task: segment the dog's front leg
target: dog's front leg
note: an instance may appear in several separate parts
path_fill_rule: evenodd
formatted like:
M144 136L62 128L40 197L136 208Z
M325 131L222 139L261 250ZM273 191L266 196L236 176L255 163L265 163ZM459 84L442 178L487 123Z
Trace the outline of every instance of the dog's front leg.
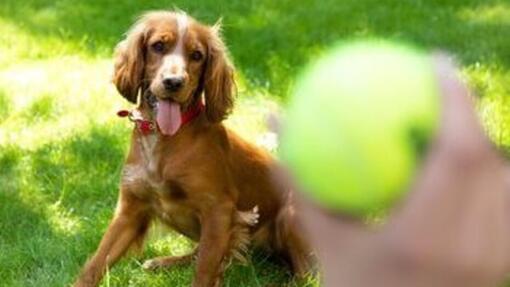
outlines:
M149 225L149 218L143 203L126 193L121 191L121 197L119 201L115 215L102 239L100 244L94 256L88 261L74 285L74 287L90 287L97 286L101 280L107 267L113 265L127 250L131 246L138 241L142 239Z
M219 286L221 283L225 257L227 256L233 217L235 208L232 202L227 202L213 206L202 214L201 223L201 235L199 245L199 250L196 271L192 287L208 287Z

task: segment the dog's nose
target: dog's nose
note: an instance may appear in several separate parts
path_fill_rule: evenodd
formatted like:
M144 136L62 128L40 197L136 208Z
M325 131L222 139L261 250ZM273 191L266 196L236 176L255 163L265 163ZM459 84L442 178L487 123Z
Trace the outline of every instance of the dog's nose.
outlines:
M183 77L177 77L173 76L175 77L168 77L163 79L163 84L166 90L168 91L172 91L174 92L182 88L184 81Z

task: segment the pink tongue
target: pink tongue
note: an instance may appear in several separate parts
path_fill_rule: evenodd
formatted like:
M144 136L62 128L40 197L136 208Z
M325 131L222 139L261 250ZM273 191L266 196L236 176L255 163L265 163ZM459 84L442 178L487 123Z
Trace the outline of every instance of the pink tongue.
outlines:
M165 135L173 135L177 132L181 125L181 113L179 104L165 100L158 100L158 106L156 120L161 132Z

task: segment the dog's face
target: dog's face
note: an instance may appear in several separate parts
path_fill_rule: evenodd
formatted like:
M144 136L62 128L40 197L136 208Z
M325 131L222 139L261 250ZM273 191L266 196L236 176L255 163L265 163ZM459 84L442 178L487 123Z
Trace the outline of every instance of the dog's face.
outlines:
M149 86L150 91L159 98L164 99L169 99L179 103L185 103L189 102L191 97L198 88L199 82L204 72L207 53L207 42L206 33L203 28L195 24L185 14L176 14L175 17L155 19L149 25L153 28L147 40L147 47L145 77L150 83Z
M233 97L232 93L233 85L233 69L226 55L226 49L219 35L219 26L205 26L183 13L175 12L150 12L142 17L131 29L128 33L126 39L119 43L117 50L117 56L113 81L122 95L135 104L140 90L144 93L147 89L161 101L168 101L178 104L184 109L205 91L206 112L210 121L216 122L224 119L232 107Z

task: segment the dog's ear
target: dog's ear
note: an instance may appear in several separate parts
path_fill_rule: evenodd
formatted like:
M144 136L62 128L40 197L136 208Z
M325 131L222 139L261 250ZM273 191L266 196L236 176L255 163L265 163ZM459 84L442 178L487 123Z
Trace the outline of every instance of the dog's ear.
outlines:
M206 111L207 118L211 122L221 122L231 111L233 106L235 85L234 78L234 69L228 57L226 48L221 38L220 33L221 28L220 21L213 26L209 28L208 43L208 53L206 61L206 67L204 77L204 87Z
M119 43L116 48L113 81L119 93L129 101L133 103L137 103L137 96L142 84L142 80L144 75L144 62L146 30L144 22L141 22L134 25L127 34L126 38Z

